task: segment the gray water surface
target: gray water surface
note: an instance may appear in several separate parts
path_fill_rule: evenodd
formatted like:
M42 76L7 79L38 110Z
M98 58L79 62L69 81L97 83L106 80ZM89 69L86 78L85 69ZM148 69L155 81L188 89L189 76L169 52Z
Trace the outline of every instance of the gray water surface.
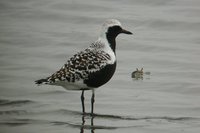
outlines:
M83 0L56 0L0 0L0 85L0 133L70 133L88 132L103 133L107 132L112 133L128 133L132 132L149 133L181 133L183 132L196 133L200 131L200 21L200 0L194 0L114 0ZM102 23L109 18L115 18L120 20L124 28L133 32L133 36L120 35L117 39L117 55L118 63L116 72L110 82L96 90L95 116L91 117L88 113L84 118L81 112L81 107L80 98L81 92L77 91L67 91L60 87L52 86L38 86L34 84L35 80L48 76L59 69L73 54L87 47L98 37ZM150 72L150 75L144 75L143 79L136 80L131 78L131 73L138 68L143 68L145 72ZM91 91L85 92L86 102L86 112L90 113L90 105Z

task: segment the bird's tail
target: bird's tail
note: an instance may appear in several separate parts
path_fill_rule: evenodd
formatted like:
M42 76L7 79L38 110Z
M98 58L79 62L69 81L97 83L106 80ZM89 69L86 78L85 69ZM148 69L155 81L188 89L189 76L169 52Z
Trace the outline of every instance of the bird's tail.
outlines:
M43 84L47 84L48 83L48 79L38 79L40 80L36 80L35 83L39 85Z

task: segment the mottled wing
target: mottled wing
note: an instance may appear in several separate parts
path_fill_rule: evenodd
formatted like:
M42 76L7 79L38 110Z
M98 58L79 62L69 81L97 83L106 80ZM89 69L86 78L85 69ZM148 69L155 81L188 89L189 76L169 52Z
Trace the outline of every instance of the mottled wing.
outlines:
M81 80L86 80L89 76L90 74L95 73L95 72L100 70L106 66L111 58L109 54L108 54L103 51L98 51L94 49L89 49L89 48L76 54L68 60L66 64L58 71L49 77L48 76L46 84L56 84L60 82L60 81L64 81L72 83L74 83Z

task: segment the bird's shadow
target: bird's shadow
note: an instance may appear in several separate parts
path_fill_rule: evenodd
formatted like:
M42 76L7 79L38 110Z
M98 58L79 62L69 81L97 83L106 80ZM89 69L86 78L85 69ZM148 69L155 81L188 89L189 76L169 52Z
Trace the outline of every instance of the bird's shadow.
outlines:
M95 118L101 117L105 117L103 115L95 114L87 113L83 113L81 119L82 117L82 124L80 126L80 133L84 133L84 130L89 130L92 132L90 133L95 133L95 129L115 129L118 127L106 126L95 125L95 121L94 123ZM86 124L86 123L88 120L90 124ZM106 118L108 115L105 115Z
M91 131L91 133L94 133L95 128L93 127L95 127L94 124L94 116L91 116L90 121L91 119L90 125L85 125L86 119L85 120L86 115L82 115L82 125L80 127L80 133L84 133L85 128L86 129L90 129Z

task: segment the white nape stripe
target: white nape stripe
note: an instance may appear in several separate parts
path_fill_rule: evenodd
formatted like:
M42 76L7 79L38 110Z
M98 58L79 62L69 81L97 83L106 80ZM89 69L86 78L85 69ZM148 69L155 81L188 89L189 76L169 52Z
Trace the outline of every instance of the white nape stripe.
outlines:
M103 51L108 54L109 54L111 59L107 61L109 62L106 63L110 64L114 64L116 60L116 57L114 52L111 48L109 43L108 42L107 38L101 37L99 37L97 41L98 43L101 42L99 43L104 45L102 48L101 46L102 50Z

